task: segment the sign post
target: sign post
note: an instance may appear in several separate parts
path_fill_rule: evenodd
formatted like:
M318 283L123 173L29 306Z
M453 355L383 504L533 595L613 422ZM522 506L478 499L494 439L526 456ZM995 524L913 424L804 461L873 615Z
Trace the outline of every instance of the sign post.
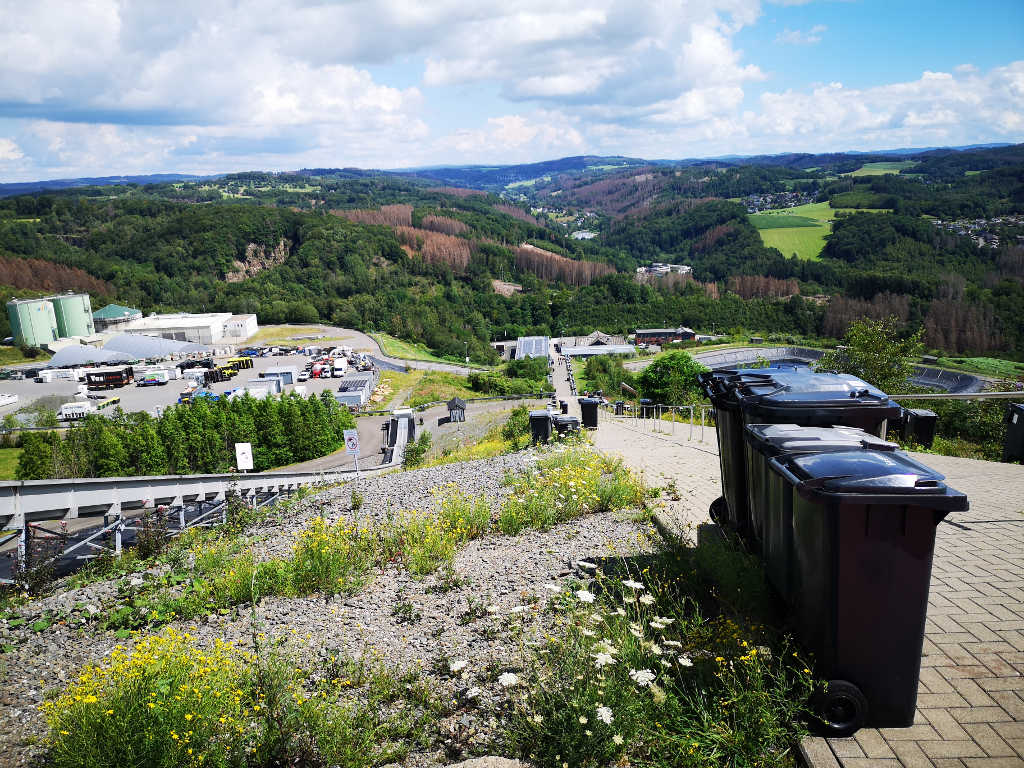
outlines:
M253 470L253 460L251 443L235 443L236 461L236 466L239 471L245 472Z
M345 445L346 453L354 456L355 469L358 478L359 472L358 460L360 449L358 431L355 429L348 429L343 432Z

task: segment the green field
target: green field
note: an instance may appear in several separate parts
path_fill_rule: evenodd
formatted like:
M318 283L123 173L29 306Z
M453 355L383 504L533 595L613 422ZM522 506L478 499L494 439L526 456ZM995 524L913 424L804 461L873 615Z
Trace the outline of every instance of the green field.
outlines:
M843 175L847 175L855 177L896 173L904 169L913 167L919 163L916 161L906 160L908 161L898 161L867 163L855 171Z
M819 220L805 216L789 215L776 215L769 213L749 215L749 219L754 226L759 230L803 227L818 227L822 224Z
M17 467L18 459L22 451L22 448L0 448L0 479L5 480L11 480L15 479L15 472Z
M763 243L767 246L776 248L787 257L795 253L799 258L813 260L818 258L825 244L825 238L831 231L831 223L839 213L852 211L852 209L833 209L827 201L749 215L750 222L759 230ZM861 209L873 212L882 212L887 209Z
M828 223L820 226L770 229L760 231L763 243L768 247L776 248L784 255L788 257L794 254L799 258L807 260L818 260L819 256L825 245L825 236L831 231Z

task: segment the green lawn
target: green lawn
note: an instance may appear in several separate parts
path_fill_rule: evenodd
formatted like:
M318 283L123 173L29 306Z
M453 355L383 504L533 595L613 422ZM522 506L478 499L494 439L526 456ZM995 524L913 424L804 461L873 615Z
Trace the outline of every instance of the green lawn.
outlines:
M10 480L15 479L15 473L20 455L23 450L20 448L0 448L0 479L5 480Z
M446 359L433 354L424 344L408 342L383 333L371 333L370 336L379 343L384 354L388 356L406 360L412 360L465 365L464 359ZM469 367L480 369L484 369L488 367L473 363Z
M938 360L938 366L956 369L992 377L1013 380L1024 378L1024 363L987 357L943 357Z
M385 355L401 359L434 362L451 362L432 354L425 345L408 342L383 333L374 333L369 334L380 346Z
M874 175L879 175L897 173L904 169L916 166L919 162L908 160L906 161L898 161L867 163L857 170L847 174L842 174L856 177Z

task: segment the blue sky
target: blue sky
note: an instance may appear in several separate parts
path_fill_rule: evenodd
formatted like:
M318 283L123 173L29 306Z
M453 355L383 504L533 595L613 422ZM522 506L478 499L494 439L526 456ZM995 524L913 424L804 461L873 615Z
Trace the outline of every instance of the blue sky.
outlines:
M1017 0L942 1L870 0L524 0L503 4L462 0L177 0L173 5L139 0L0 2L0 181L121 173L285 170L314 166L406 167L426 164L524 162L582 153L667 158L791 151L813 152L1024 141L1024 2Z

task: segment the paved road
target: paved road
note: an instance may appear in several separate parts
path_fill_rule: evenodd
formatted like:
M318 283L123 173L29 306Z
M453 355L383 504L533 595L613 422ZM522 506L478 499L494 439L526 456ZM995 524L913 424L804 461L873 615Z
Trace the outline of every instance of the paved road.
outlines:
M979 768L1024 767L1024 475L1024 466L919 454L914 456L947 476L950 485L968 494L972 510L951 515L938 527L915 725L904 729L863 729L850 739L808 739L803 746L811 768ZM681 531L708 521L707 507L721 492L714 430L705 430L704 439L688 439L689 431L677 425L677 435L664 433L672 426L612 417L602 410L600 427L594 436L597 448L621 456L628 465L643 473L649 483L662 486L674 482L682 498L670 504L665 519L669 526Z

